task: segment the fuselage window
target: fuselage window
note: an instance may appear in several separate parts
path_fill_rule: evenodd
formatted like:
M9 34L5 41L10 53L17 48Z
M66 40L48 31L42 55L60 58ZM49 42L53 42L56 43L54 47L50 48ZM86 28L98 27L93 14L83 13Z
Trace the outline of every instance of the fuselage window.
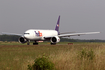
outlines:
M28 33L23 33L26 34L30 34Z

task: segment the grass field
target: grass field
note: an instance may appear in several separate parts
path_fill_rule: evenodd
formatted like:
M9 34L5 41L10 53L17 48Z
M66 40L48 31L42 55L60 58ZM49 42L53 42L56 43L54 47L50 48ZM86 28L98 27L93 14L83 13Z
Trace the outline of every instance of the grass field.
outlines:
M25 45L27 44L21 45L20 43L14 42L0 42L0 70L27 70L28 66L27 65L31 64L31 66L36 58L44 55L49 57L49 60L53 62L55 65L56 70L105 70L105 44L103 43L73 43L73 45L67 45L67 42L63 43L59 43L56 45L50 45L50 44L46 42L47 43L40 43L40 44L36 46L30 45ZM91 56L86 57L82 57L81 59L81 53L87 52L91 51L92 50L94 57L92 55L93 59L92 59L87 58ZM82 56L85 56L83 53Z

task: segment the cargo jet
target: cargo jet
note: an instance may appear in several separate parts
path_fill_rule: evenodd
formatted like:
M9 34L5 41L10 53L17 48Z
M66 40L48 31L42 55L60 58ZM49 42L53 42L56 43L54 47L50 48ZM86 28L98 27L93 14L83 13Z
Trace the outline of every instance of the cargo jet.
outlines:
M48 30L34 29L30 29L24 32L24 34L20 34L12 33L3 32L3 34L14 35L22 36L18 39L20 43L27 43L27 45L31 44L28 42L33 41L34 41L33 45L38 45L38 41L50 41L51 43L51 45L55 45L56 43L60 42L60 38L63 37L77 36L88 34L96 34L101 32L92 32L78 33L68 33L70 32L66 33L60 33L59 30L60 17L59 15L58 19L55 29L56 30Z

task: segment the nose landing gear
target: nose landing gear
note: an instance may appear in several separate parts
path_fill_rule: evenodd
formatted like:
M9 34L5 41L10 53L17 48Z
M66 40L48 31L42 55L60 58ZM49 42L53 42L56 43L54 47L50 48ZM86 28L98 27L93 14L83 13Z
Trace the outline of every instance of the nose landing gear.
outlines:
M30 40L28 40L27 45L30 45Z

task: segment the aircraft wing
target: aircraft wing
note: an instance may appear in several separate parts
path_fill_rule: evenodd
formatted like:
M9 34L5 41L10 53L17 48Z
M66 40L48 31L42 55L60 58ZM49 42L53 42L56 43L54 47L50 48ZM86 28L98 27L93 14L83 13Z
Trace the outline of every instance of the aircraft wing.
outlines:
M89 34L96 34L101 32L86 32L84 33L75 33L63 34L57 35L60 37L66 37L73 36L77 36Z
M3 32L2 33L2 34L11 35L23 36L22 35L22 34L13 33Z
M66 32L62 33L58 33L61 34L65 34L74 33L76 32Z

